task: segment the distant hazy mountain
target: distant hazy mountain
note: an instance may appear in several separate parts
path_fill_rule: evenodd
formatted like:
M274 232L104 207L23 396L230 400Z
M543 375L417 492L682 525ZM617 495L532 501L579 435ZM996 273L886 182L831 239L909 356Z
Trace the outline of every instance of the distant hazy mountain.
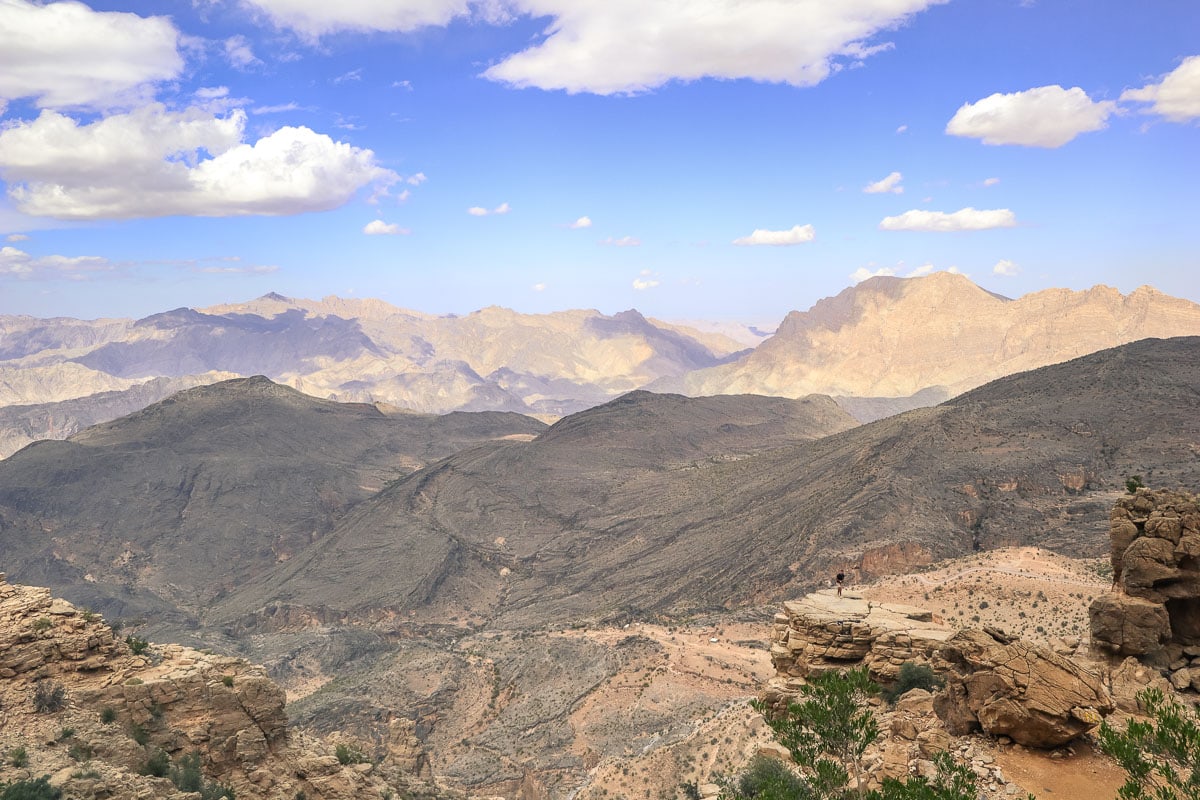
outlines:
M983 290L964 276L940 272L921 278L875 277L817 303L809 311L789 313L775 335L735 362L690 373L680 379L664 379L648 388L700 396L725 393L749 393L796 397L817 393L847 398L846 406L861 419L874 419L904 409L929 405L1003 376L1051 364L1140 339L1200 334L1200 305L1165 295L1145 285L1127 296L1102 285L1080 292L1052 288L1013 300Z
M82 320L0 317L0 406L25 406L8 429L0 418L0 456L8 455L27 438L60 437L70 426L28 423L32 418L53 418L61 409L45 405L73 400L72 414L93 420L110 419L154 392L144 384L158 378L171 378L177 388L239 376L262 374L314 396L348 401L377 402L425 413L443 413L456 410L500 410L558 416L588 407L659 379L719 364L746 346L720 333L649 321L633 310L610 316L585 310L531 316L493 307L464 316L438 317L399 309L377 300L295 300L272 294L250 302L201 310L179 309L138 320ZM83 399L101 392L93 408Z
M697 396L744 393L790 397L827 393L861 422L932 404L995 378L1143 338L1200 334L1200 306L1142 287L1126 297L1105 286L1082 292L1053 289L1010 300L984 291L963 276L937 273L923 278L874 278L787 317L774 335L746 326L696 323L688 325L649 320L633 309L610 316L590 309L531 315L492 306L463 316L437 316L404 310L378 300L299 300L271 294L246 303L170 311L138 320L82 320L0 317L0 406L22 406L0 417L0 458L36 438L61 438L89 421L102 421L163 396L164 386L182 387L258 373L318 398L382 404L424 413L495 410L534 414L549 421L608 401L622 393L641 388Z

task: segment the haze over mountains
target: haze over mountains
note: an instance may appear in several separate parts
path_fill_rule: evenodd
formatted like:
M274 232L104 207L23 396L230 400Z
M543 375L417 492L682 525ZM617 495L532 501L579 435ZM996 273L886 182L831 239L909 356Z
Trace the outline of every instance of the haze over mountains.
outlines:
M0 456L36 439L64 437L194 385L258 373L317 397L385 404L427 413L467 410L516 411L552 419L593 406L640 387L695 396L748 393L794 397L827 393L862 422L934 403L995 378L1142 338L1200 334L1200 306L1142 287L1126 297L1104 286L1083 292L1048 290L1010 301L984 291L962 276L937 272L922 278L875 277L785 319L778 332L748 351L757 335L745 329L725 333L649 320L633 310L611 316L584 310L532 316L492 307L459 318L406 311L375 300L295 300L271 294L248 303L167 312L136 321L0 318Z

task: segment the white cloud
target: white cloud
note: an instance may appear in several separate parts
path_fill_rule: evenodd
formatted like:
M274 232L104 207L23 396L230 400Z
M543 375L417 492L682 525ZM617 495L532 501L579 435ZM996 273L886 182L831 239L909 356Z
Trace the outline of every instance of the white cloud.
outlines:
M394 223L386 223L379 218L368 223L363 229L363 233L369 235L406 235L412 232L409 229L403 228Z
M97 273L114 271L117 267L105 258L92 256L70 257L57 255L45 256L33 256L14 247L5 246L0 248L0 279L10 277L27 280L85 280Z
M202 87L198 89L193 93L195 97L201 100L209 100L223 98L229 96L229 89L225 86L218 86L216 87Z
M543 40L484 71L485 77L515 86L608 94L645 91L674 80L694 80L704 78L745 79L802 86L816 85L834 72L890 47L890 43L868 43L878 33L902 25L909 17L943 0L790 0L697 0L647 3L640 0L512 0L512 9L538 17L552 17Z
M896 134L902 134L908 131L908 127L906 124L901 124L896 130Z
M198 267L194 271L206 274L222 274L253 275L272 274L279 271L280 268L276 265L258 265L242 267L240 266L235 267L231 266L212 266Z
M300 110L301 106L294 102L290 102L285 104L259 106L252 108L250 113L254 115L258 115L289 112L293 111Z
M933 264L928 262L914 269L905 277L920 277L928 275L935 271L935 268Z
M1060 147L1082 133L1104 129L1108 117L1119 109L1114 101L1092 101L1080 87L1064 89L1056 84L1008 94L997 93L959 108L946 127L946 134L979 139L990 146L1011 144L1052 148Z
M87 107L104 108L133 105L150 95L152 84L177 78L184 65L178 50L180 35L168 17L140 17L132 13L96 12L79 2L34 3L27 0L0 0L0 52L4 63L0 71L0 102L31 97L39 108Z
M567 228L572 229L583 229L590 228L593 223L589 216L581 216L573 222L566 225Z
M1200 118L1200 55L1186 57L1177 68L1163 77L1157 84L1149 84L1139 89L1129 89L1121 94L1120 100L1127 101L1150 103L1149 113L1154 113L1174 122L1184 122L1194 119Z
M788 230L776 231L761 229L756 229L749 235L732 240L734 245L744 246L767 245L780 246L795 245L813 241L815 237L815 228L810 224L802 225L797 225Z
M413 175L408 177L405 182L413 186L418 186L427 180L427 176L422 172L418 172Z
M640 239L632 236L624 236L619 238L615 238L610 236L600 241L600 245L608 245L620 247L626 247L639 246L641 243Z
M643 291L657 287L661 284L653 272L649 270L642 270L637 278L632 281L632 287L636 290Z
M879 230L902 231L900 230L945 232L979 230L1014 227L1017 223L1014 213L1008 209L982 210L969 207L950 213L937 211L909 210L900 215L885 217L879 224Z
M503 215L509 213L511 209L508 203L505 202L490 210L484 207L479 206L475 206L468 209L467 213L473 216Z
M901 187L902 176L901 172L893 171L886 177L878 181L871 183L864 187L863 192L872 194L881 193L888 193L901 194L904 190L902 185Z
M995 265L992 270L995 275L1007 277L1012 277L1018 275L1021 271L1019 265L1007 259L1001 259Z
M278 27L291 29L311 40L336 31L412 31L423 27L445 25L455 18L469 14L471 3L467 0L404 0L400 2L373 2L369 0L344 0L338 3L326 0L244 0L245 4L262 12Z
M873 271L869 270L865 267L860 267L849 275L852 282L856 284L873 277L882 276L893 276L897 273L893 268L883 267Z
M236 35L224 40L223 47L225 56L230 65L239 70L245 70L262 63L254 54L249 41L245 36Z
M6 236L6 241L15 243L16 242L20 242L27 241L31 238L28 235L19 233L15 233Z
M242 142L246 116L240 109L220 118L196 108L175 112L153 104L83 125L55 111L45 110L36 120L19 122L0 130L0 175L8 184L8 195L21 213L65 219L112 219L179 215L202 216L283 215L331 209L347 203L357 191L372 183L388 184L399 177L377 165L372 152L330 139L305 127L283 127L251 144Z
M540 282L535 284L531 287L533 291L538 292L542 292L547 288L547 284L543 282Z
M996 177L990 177L985 179L981 184L985 187L991 187L996 185L1000 183L1000 178Z

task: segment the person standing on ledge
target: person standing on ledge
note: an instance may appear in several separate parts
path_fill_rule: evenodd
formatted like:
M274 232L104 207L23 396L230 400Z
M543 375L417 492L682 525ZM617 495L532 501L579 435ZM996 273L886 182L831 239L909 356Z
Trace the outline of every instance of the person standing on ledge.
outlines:
M839 571L836 576L836 589L837 597L842 597L845 577L844 573Z

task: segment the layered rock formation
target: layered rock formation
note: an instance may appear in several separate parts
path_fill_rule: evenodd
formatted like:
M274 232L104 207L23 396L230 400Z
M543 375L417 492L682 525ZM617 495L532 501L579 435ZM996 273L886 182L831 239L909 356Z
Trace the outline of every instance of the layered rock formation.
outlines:
M1115 592L1095 599L1089 610L1092 640L1097 647L1117 655L1142 657L1156 666L1170 668L1172 684L1179 689L1191 687L1200 690L1200 498L1187 491L1137 489L1135 494L1118 499L1109 517Z
M7 755L0 769L0 782L12 782L47 775L71 797L173 798L186 796L166 774L196 753L205 783L230 787L240 797L292 799L301 796L334 800L387 795L400 789L429 797L438 793L429 786L401 773L389 751L378 763L342 763L329 743L288 732L283 691L260 668L238 659L203 653L176 645L158 647L134 640L124 644L101 618L50 595L50 590L9 584L0 573L0 751Z
M925 664L946 680L932 706L950 734L959 735L980 729L992 735L1004 735L1023 745L1042 748L1058 747L1092 728L1115 707L1111 695L1097 674L1044 648L1005 636L1001 631L964 630L956 632L932 620L928 612L905 606L872 603L853 597L837 598L823 592L784 605L784 612L776 616L772 639L772 657L778 673L761 695L765 703L774 711L785 707L805 675L824 670L866 666L874 679L886 684L894 682L903 663Z

